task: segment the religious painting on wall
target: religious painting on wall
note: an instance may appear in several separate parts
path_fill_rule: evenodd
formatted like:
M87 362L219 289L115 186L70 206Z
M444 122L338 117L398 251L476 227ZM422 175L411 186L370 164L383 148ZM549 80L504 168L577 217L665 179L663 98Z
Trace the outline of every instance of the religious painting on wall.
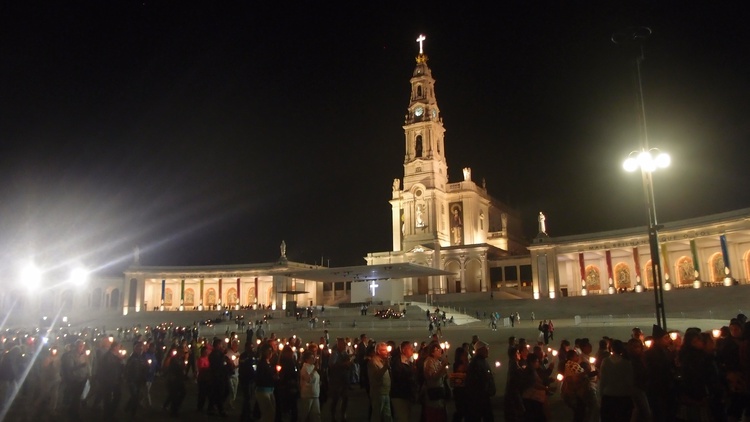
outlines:
M208 306L211 306L216 305L216 299L217 301L216 292L213 288L210 288L206 293L206 301L205 301Z
M167 288L165 289L164 306L172 306L173 298L173 292L171 288Z
M722 253L717 253L713 255L709 261L710 263L712 274L712 281L717 282L722 282L725 276L725 265Z
M450 229L451 245L464 245L463 218L463 208L461 202L449 203L450 215L449 217L450 221Z
M189 288L185 290L185 294L184 305L187 306L195 306L195 294L193 288Z
M679 283L683 285L692 284L695 280L695 271L692 259L688 257L684 256L677 260L678 275L679 279Z
M631 289L631 275L629 267L626 263L618 263L615 267L615 287L618 289Z
M590 265L585 268L586 280L586 285L588 289L593 291L597 290L601 290L600 271L598 267L594 265Z
M235 288L232 288L228 290L227 295L227 303L231 306L233 306L237 304L237 292Z
M254 304L256 296L255 287L251 287L248 289L247 298L247 303L250 304Z

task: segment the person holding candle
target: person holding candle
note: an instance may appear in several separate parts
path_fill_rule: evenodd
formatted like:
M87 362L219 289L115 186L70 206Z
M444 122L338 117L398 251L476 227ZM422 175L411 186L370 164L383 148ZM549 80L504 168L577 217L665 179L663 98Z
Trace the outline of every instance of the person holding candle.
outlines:
M320 422L321 418L321 414L319 398L320 394L320 375L317 370L316 360L314 353L310 351L305 351L302 356L303 364L299 374L300 396L298 403L298 416L297 420L300 422Z
M259 422L274 422L276 412L276 403L274 394L274 390L278 376L281 367L274 368L271 363L271 357L273 353L272 347L268 344L263 344L260 350L260 357L256 374L256 399L261 415Z
M370 390L370 402L372 410L370 421L372 422L387 421L392 421L391 412L390 392L391 388L390 362L388 346L385 342L379 342L375 348L375 353L369 360L367 364L367 368Z

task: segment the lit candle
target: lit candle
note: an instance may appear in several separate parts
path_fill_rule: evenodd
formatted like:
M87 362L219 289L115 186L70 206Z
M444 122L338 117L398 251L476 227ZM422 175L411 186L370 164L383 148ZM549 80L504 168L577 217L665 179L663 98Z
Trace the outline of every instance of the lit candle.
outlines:
M148 359L148 364L151 365L152 363L152 359Z
M557 381L562 381L564 379L563 374L557 374L557 378L556 376Z
M678 335L678 333L676 332L672 332L668 335L670 335L670 337L673 341L677 339Z
M85 352L86 356L89 356L91 352L91 351L87 349Z
M719 329L715 329L711 331L714 338L719 338L721 334L721 330Z
M54 349L51 350L52 355L55 356L57 353L57 349L52 348Z
M284 344L280 343L278 346L278 348L279 350L283 350L284 346Z
M501 362L500 361L496 361L495 363L495 367L498 368L501 366Z
M319 344L319 347L321 350L325 347L324 344Z
M392 346L390 345L388 345L387 348L388 353L390 353L392 350Z
M259 346L261 343L261 339L257 339L256 342Z
M232 355L231 358L232 361L235 361L236 360L236 356L234 355Z
M589 361L591 364L595 364L596 360L596 358L595 357L591 357L590 356Z
M277 372L280 372L282 367L280 366L282 365L276 365L276 368Z
M552 353L553 357L557 356L558 355L558 351L557 350L553 350Z
M646 348L650 348L652 344L652 340L648 339L650 340L645 340L644 345L645 343Z

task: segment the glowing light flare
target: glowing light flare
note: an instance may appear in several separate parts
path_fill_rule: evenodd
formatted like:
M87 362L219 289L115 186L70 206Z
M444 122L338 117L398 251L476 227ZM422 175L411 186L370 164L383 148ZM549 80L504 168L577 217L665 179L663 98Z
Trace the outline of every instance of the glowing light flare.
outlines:
M557 374L556 379L561 382L564 378L563 374Z
M712 332L712 336L715 338L719 338L721 334L721 330L719 329L713 329Z
M386 347L388 353L391 353L392 349L392 346L390 345L388 345L387 348Z
M277 372L280 372L282 368L281 365L276 365L276 368Z
M558 351L556 350L552 350L552 356L555 357L558 355Z
M677 339L679 335L677 332L671 332L669 335L670 337L673 341Z
M635 157L633 152L623 163L623 169L629 172L634 172L640 168L641 170L649 173L661 168L667 168L671 163L671 157L666 153L653 149L649 151L640 151ZM652 152L656 152L656 156L652 155Z
M71 270L69 281L72 284L79 287L84 285L88 282L89 278L89 271L82 267L76 267Z
M644 344L646 348L650 348L652 345L653 341L649 339L650 340L646 340L645 339Z
M501 362L500 361L496 361L495 363L495 367L498 368L501 366Z
M31 260L22 267L21 272L21 282L26 285L29 291L33 291L39 288L42 278L42 272Z
M592 356L592 357L589 358L590 365L591 364L595 364L596 360L596 358Z

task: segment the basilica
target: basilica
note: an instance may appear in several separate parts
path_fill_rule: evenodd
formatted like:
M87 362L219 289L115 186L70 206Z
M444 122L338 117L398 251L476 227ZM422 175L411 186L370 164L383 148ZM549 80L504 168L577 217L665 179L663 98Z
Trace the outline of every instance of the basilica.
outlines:
M262 308L280 309L292 304L304 306L374 301L394 303L425 295L513 292L518 298L553 299L561 297L648 291L653 287L651 253L646 227L560 237L549 236L544 214L525 216L491 196L485 183L475 181L470 167L462 169L463 180L449 181L447 156L450 148L436 95L435 82L422 46L425 37L419 36L419 53L409 83L407 111L404 120L403 177L392 180L391 203L392 250L368 253L360 267L328 268L289 261L286 256L286 246L282 241L279 258L274 262L235 265L171 267L141 265L138 251L122 277L98 278L89 289L77 291L63 285L25 305L23 292L13 290L0 292L0 303L4 309L42 308L113 309L123 313L148 311ZM664 289L721 287L747 283L750 272L750 208L663 224L658 239ZM539 233L530 241L523 236L520 218L538 218Z

